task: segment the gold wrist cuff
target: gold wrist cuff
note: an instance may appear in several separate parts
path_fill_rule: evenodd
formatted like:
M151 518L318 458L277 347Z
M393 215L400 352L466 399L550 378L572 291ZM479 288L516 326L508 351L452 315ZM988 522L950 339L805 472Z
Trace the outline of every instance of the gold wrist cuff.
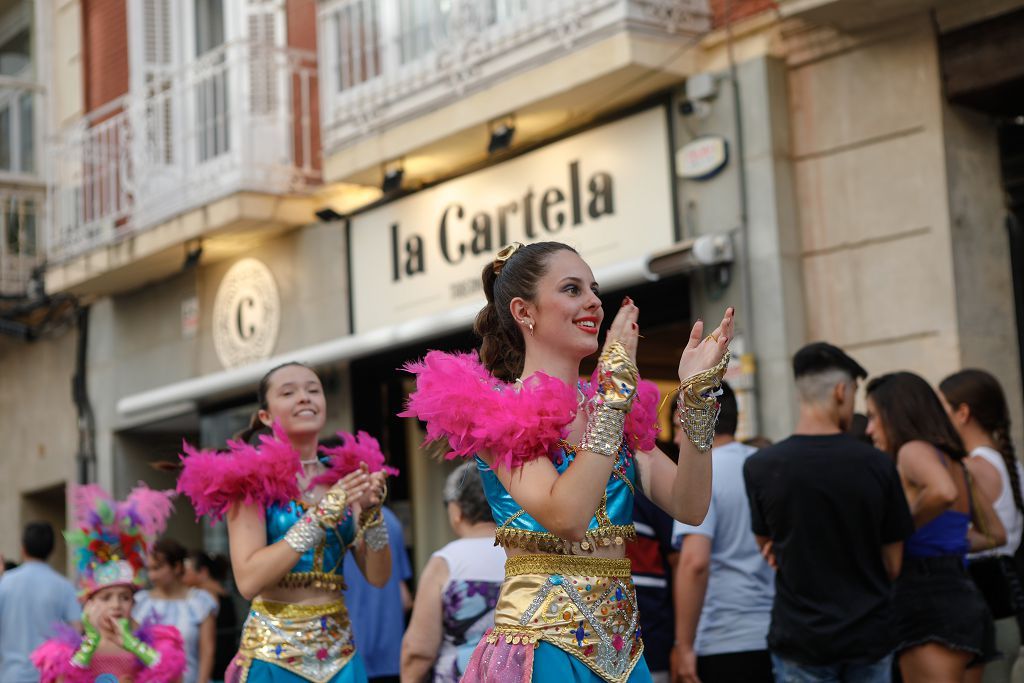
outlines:
M700 453L706 453L711 448L715 433L715 428L720 411L720 405L717 399L722 379L728 366L732 354L727 350L722 359L714 367L691 376L682 383L677 402L677 417L682 430Z

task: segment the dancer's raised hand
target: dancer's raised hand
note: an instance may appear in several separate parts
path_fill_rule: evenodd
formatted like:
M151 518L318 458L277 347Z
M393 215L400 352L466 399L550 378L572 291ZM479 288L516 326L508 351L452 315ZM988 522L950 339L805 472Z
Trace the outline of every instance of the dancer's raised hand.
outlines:
M704 338L704 328L703 321L699 320L694 324L686 347L681 355L678 368L680 382L684 382L689 378L701 372L715 367L723 358L734 333L734 319L735 311L734 307L728 307L720 324L711 334Z

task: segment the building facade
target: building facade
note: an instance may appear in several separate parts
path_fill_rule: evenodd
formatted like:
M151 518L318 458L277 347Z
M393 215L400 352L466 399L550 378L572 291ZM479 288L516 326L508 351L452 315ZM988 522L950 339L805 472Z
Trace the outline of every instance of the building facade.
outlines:
M419 424L394 418L412 385L396 368L432 348L470 348L472 315L480 307L479 272L507 241L569 241L594 267L608 308L628 292L641 306L641 373L668 388L692 319L714 319L728 304L738 307L737 358L729 372L744 406L744 434L783 437L795 419L789 357L808 340L825 339L849 349L873 374L908 368L934 381L963 366L987 367L1003 380L1021 437L1020 293L1021 122L1019 57L1010 46L979 61L977 48L1023 20L1024 2L891 0L866 11L853 0L713 1L689 0L468 0L452 3L385 0L39 0L8 4L29 17L28 65L2 82L20 103L6 118L12 131L32 120L35 158L21 133L8 138L12 173L0 177L4 214L4 336L0 338L0 426L11 450L2 456L5 555L22 522L41 511L62 519L64 487L77 479L96 480L122 494L138 480L169 486L174 477L150 465L175 459L182 439L217 446L249 420L259 377L278 362L295 359L315 365L326 381L331 428L374 432L402 474L390 490L420 566L449 534L438 502L445 468L421 456ZM170 532L188 544L224 549L223 529L197 526L182 500Z

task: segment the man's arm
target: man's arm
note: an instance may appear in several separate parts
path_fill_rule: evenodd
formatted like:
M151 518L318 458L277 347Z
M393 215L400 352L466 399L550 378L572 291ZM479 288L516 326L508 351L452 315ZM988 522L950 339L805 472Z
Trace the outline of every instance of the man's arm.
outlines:
M676 670L674 683L699 683L696 670L696 655L693 648L697 627L705 598L708 581L712 539L700 534L685 535L676 569L674 586Z
M890 581L894 581L899 575L902 567L903 547L903 542L896 542L883 545L881 550L883 563Z

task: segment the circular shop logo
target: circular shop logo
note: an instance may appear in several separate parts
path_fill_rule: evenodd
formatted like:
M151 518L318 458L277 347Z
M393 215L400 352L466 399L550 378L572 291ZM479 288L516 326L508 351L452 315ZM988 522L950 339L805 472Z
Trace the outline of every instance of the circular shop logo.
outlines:
M275 346L280 322L280 299L276 284L270 271L262 262L250 257L237 262L228 270L219 287L215 298L213 314L213 339L218 358L225 367L232 368L263 360L270 356Z

